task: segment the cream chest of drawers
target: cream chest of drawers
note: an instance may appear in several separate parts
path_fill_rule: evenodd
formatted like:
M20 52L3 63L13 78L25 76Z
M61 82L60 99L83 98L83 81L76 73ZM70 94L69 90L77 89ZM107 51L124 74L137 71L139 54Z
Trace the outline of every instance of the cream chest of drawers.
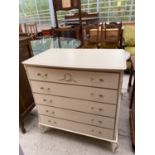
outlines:
M113 151L115 151L118 145L117 143L118 135L118 120L120 103L120 99L122 83L123 71L126 67L125 55L123 50L115 49L114 50L110 49L50 49L23 62L26 70L33 94L34 99L38 110L39 118L39 125L49 127L55 128L91 137L111 142Z

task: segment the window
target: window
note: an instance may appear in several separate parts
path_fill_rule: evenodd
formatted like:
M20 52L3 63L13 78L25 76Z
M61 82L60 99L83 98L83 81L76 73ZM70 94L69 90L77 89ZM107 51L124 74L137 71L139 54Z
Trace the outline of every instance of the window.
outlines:
M22 23L31 23L36 22L38 26L37 25L38 29L49 28L51 27L51 23L50 12L48 2L48 0L20 0L19 3L19 22Z
M135 19L135 0L81 0L81 10L84 12L90 13L94 13L98 12L99 13L100 21L134 21ZM19 3L19 7L20 23L26 23L37 22L38 26L40 29L45 28L50 28L53 21L54 24L54 15L53 6L52 0L20 0ZM70 11L58 11L58 20L61 21L64 17L66 15L72 15L77 12L75 11L77 10L74 10Z
M97 0L81 0L81 10L88 13L96 13L97 11Z
M103 21L134 21L135 19L135 0L99 0L99 12L100 20Z

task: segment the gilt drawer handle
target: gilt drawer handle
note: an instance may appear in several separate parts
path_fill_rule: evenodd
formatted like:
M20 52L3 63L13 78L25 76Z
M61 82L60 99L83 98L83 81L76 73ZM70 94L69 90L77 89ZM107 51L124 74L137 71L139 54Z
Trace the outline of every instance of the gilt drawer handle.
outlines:
M104 82L104 79L100 78L99 80L100 82Z
M92 111L94 108L95 107L91 107Z
M37 73L37 76L47 77L48 74L46 73L43 75L40 74L42 73Z
M94 81L94 78L93 77L89 78L92 80L90 81Z
M44 74L44 75L46 78L48 74Z
M102 121L99 120L98 122L101 124L102 124Z
M99 111L103 111L105 109L99 108Z
M52 110L52 114L55 114L54 110L53 112Z
M92 96L94 96L94 93L89 94Z
M101 98L105 97L101 94L99 94L99 97Z
M77 81L73 79L72 74L68 73L65 73L63 79L58 80L60 81L73 82L77 82Z

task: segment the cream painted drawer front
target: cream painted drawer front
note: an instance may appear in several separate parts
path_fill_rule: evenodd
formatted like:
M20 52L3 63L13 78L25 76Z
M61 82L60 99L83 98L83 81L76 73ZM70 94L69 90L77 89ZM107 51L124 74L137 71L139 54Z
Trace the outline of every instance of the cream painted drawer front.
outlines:
M50 94L62 96L77 98L84 99L101 102L116 104L117 102L117 90L104 89L96 88L87 87L81 86L69 85L61 84L51 83L35 81L31 81L32 91L37 93Z
M101 116L94 115L92 114L88 114L74 111L68 110L57 108L51 107L40 105L37 106L39 114L51 116L58 118L69 120L81 123L84 123L97 126L102 127L113 129L114 129L114 124L115 122L114 118L105 117Z
M102 128L89 125L85 124L82 124L70 121L59 119L51 117L40 115L39 116L39 122L42 124L48 125L52 127L52 126L58 128L56 127L63 129L70 130L74 132L78 132L84 134L86 134L101 138L113 139L113 134L114 134L112 129L106 129Z
M118 89L119 75L118 73L108 73L98 72L80 71L67 70L57 69L52 69L36 67L29 67L27 68L28 74L30 79L35 80L45 81L63 83L79 85L94 86L104 88L109 88Z
M35 93L33 94L36 104L39 104L51 106L62 108L74 110L84 112L90 113L98 115L106 116L115 117L116 109L116 105L106 104L96 102L86 101L75 99L74 99L63 97L54 96L50 95L38 94Z

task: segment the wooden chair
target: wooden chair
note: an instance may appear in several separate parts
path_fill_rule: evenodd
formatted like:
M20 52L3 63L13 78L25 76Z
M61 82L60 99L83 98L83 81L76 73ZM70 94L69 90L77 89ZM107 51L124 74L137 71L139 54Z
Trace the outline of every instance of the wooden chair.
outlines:
M37 27L37 23L31 23L29 24L25 23L25 30L29 37L30 35L31 39L39 39Z
M107 23L103 24L102 22L101 31L101 47L104 48L121 48L122 32L122 23L120 22L121 23L113 22L109 22L111 23Z
M99 46L98 45L100 41L99 38L99 30L101 26L100 24L90 24L84 27L85 30L84 45L83 47L86 48L98 48ZM92 33L90 33L91 30L96 30Z
M80 39L83 44L82 32L82 28L81 13L81 1L79 0L66 0L69 2L67 3L66 1L60 0L53 0L53 4L55 13L56 25L55 31L58 36L62 35L62 33L68 32L72 31L73 34L73 30L76 34L79 33L77 37L77 39L79 35L80 37ZM75 9L78 10L79 16L79 25L75 26L76 25L68 27L66 26L59 26L60 24L58 22L57 12L60 11L67 11Z

